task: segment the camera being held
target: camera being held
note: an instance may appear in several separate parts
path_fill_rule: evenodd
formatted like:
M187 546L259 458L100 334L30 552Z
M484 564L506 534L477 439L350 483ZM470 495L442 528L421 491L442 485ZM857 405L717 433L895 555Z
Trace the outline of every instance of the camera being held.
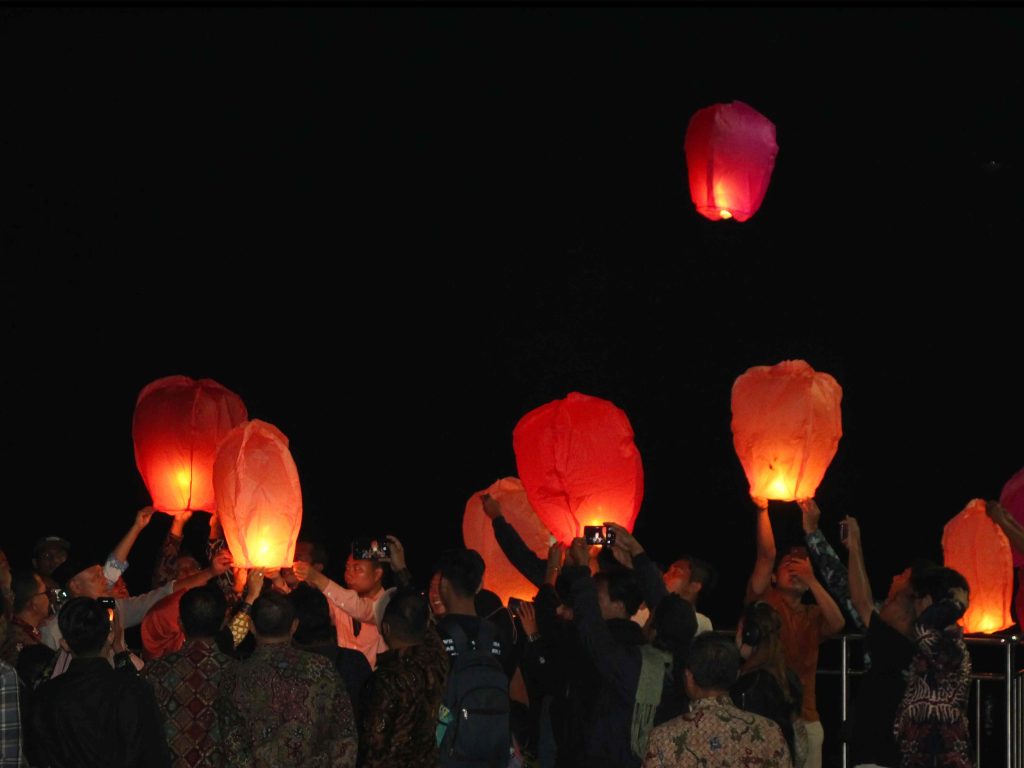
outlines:
M390 546L385 536L367 537L357 539L353 542L352 549L352 557L359 560L370 560L380 562L390 562L391 558Z
M584 539L587 545L597 545L606 547L614 545L615 540L615 533L614 529L610 528L608 522L602 525L588 526L584 526Z

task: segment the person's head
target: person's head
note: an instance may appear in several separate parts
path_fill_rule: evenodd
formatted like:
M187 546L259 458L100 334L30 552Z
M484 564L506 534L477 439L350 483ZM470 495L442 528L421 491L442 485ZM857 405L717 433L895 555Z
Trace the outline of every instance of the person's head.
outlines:
M214 638L222 627L227 610L227 602L222 590L216 586L206 586L189 589L182 597L179 604L180 622L186 638Z
M346 562L345 574L344 578L346 586L363 597L373 596L383 588L383 582L386 575L386 568L384 563L378 560L358 559L350 552Z
M597 597L603 619L607 620L615 618L628 619L634 615L642 603L642 597L640 589L632 570L623 568L606 571L602 571L594 575Z
M317 589L305 583L300 583L287 595L293 607L298 624L292 640L298 645L309 645L336 642L337 638L336 631L331 622L330 610L326 597Z
M111 590L100 564L90 564L84 567L80 564L73 564L69 561L63 564L54 574L54 579L60 574L58 581L62 582L70 597L84 597L97 598L111 595Z
M263 644L290 641L298 623L295 617L295 610L287 597L275 591L271 590L265 592L255 600L252 606L251 615L254 633L258 641Z
M439 593L447 612L454 612L456 606L463 607L473 601L477 592L481 589L484 571L484 561L477 551L469 549L459 548L445 551L441 556L436 570L440 572Z
M724 637L711 632L705 632L694 639L689 650L686 674L686 691L691 700L724 694L737 679L740 662L740 655L735 643Z
M969 585L964 576L954 569L938 566L923 567L911 574L911 582L915 595L915 617L920 615L927 607L942 600L954 597L955 591L962 591L969 595Z
M675 593L695 606L699 597L708 595L713 591L718 579L717 570L708 562L691 556L685 555L676 560L665 573L663 577L664 583L669 592Z
M308 563L316 569L320 571L324 570L328 564L328 555L324 546L320 543L309 540L300 540L296 542L294 560Z
M58 615L58 625L62 635L61 645L76 657L86 657L102 655L108 643L112 641L112 626L107 608L91 597L77 597L69 599Z
M678 659L685 656L697 630L696 614L692 604L676 594L669 594L662 599L655 610L650 625L652 636L651 641L654 646L671 653Z
M809 561L809 556L805 547L795 545L777 559L773 579L774 585L780 590L795 595L803 595L808 589L808 585L798 575L797 566L805 564Z
M33 571L22 571L12 574L11 589L13 593L13 612L27 620L30 625L35 626L50 613L50 597L46 586L42 577Z
M419 593L411 590L399 590L393 593L383 613L381 632L387 645L392 649L417 645L424 640L429 618L429 610L426 599Z
M47 536L36 541L33 550L32 564L34 569L42 575L47 576L51 575L55 569L68 559L70 548L69 542L61 537L53 536Z
M189 555L180 555L175 563L174 580L181 580L197 573L202 569L197 559Z

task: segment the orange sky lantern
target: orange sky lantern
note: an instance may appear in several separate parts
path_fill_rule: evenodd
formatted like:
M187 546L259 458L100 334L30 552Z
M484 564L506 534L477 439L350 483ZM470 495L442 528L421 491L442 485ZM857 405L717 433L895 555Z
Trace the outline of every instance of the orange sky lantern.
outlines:
M241 568L290 566L294 559L294 550L302 519L302 496L297 469L288 448L288 440L275 426L262 421L254 420L239 426L228 435L219 447L214 468L214 483L217 495L219 517L226 541L233 556L235 566Z
M685 151L691 197L699 214L714 221L733 218L741 223L755 214L765 197L778 152L775 125L756 110L739 100L726 104L716 104L699 110L691 117L685 137Z
M503 516L535 554L546 559L551 540L551 535L530 504L522 484L517 477L501 478L483 492L474 494L467 502L463 519L463 539L466 547L478 551L484 559L485 569L483 587L496 593L506 602L510 596L531 601L538 590L512 564L503 553L494 535L492 522L484 512L480 493L487 493L501 504Z
M749 483L751 497L787 501L813 497L837 449L842 433L840 405L843 390L831 375L817 372L803 360L790 360L771 366L754 366L737 378L732 388L732 427L734 446Z
M640 454L633 440L633 430L625 413L609 401L574 392L563 399L548 403L526 414L514 428L513 443L519 476L534 510L551 533L564 544L583 534L583 526L615 522L631 531L643 498L643 470Z
M234 427L247 419L246 408L239 396L211 379L196 380L178 375L159 379L148 384L139 394L133 417L132 433L137 466L156 509L170 514L185 510L216 512L212 471L218 443Z
M942 540L945 565L958 571L965 577L970 587L969 607L962 621L965 631L969 633L994 633L1010 627L1013 623L1010 611L1013 588L1013 564L1009 540L997 524L987 516L985 500L975 498L955 517L945 525Z

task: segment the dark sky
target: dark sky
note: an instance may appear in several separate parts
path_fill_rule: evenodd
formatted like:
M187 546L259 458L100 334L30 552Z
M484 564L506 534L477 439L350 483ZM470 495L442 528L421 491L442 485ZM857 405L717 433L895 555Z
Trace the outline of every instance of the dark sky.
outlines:
M8 7L0 10L3 294L5 463L10 475L2 546L12 549L46 532L111 545L147 497L133 465L130 426L135 397L147 382L170 373L213 378L241 395L251 414L288 434L303 483L307 519L341 557L350 535L383 526L407 540L416 566L456 539L466 498L515 469L510 432L523 413L573 390L608 398L629 413L645 465L647 490L636 533L660 560L691 549L727 570L711 617L731 623L754 555L751 516L729 429L731 382L748 367L801 357L843 385L844 438L819 494L828 533L844 512L860 516L877 589L913 554L937 555L942 525L975 496L993 497L1024 461L1020 296L1024 9L1005 7L366 7ZM780 153L764 206L747 224L705 222L689 202L683 144L688 119L701 106L742 99L776 122ZM164 519L140 540L140 561L162 535Z

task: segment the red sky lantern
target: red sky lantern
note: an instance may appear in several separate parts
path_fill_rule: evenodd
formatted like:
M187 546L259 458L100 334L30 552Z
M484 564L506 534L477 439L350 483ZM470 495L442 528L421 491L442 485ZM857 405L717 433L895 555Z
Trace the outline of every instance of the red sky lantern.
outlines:
M739 100L726 104L716 104L699 110L691 117L685 137L685 149L691 197L699 213L712 221L733 218L742 223L754 215L765 197L778 152L775 125L756 110Z
M1010 478L1004 486L999 498L999 502L1019 524L1024 525L1024 469L1021 469ZM1018 567L1024 565L1024 554L1014 549L1012 550L1014 566Z
M218 450L213 472L218 504L218 514L226 541L233 556L235 566L241 568L290 566L294 559L294 550L302 519L302 500L298 472L289 450L287 438L273 425L257 420L253 420L237 427L225 438Z
M553 401L526 414L514 428L513 443L519 476L531 503L539 518L558 540L565 543L583 534L583 526L615 521L631 532L643 498L643 471L640 454L633 440L633 430L625 413L609 401L574 392L562 400Z
M522 484L518 478L509 477L498 480L485 491L473 495L467 502L463 520L463 536L465 546L480 553L485 563L484 588L495 592L506 603L510 596L531 601L538 590L512 564L503 553L494 535L492 523L483 510L481 493L486 493L500 503L503 517L517 532L532 551L539 556L546 559L551 541L551 535L530 504Z
M139 393L133 417L132 433L137 466L156 509L171 514L184 510L216 512L212 470L218 443L234 427L247 419L247 411L240 397L211 379L194 380L185 376L169 376L150 383Z
M985 500L974 499L955 517L945 525L942 540L945 565L958 571L965 577L970 587L969 605L962 622L966 633L994 633L1010 627L1014 622L1010 614L1013 588L1013 562L1009 540L997 524L987 516Z
M754 366L737 378L732 388L732 429L735 449L747 477L752 497L788 501L813 497L837 449L842 433L840 405L843 390L831 375L817 372L803 360L791 360L772 366Z

